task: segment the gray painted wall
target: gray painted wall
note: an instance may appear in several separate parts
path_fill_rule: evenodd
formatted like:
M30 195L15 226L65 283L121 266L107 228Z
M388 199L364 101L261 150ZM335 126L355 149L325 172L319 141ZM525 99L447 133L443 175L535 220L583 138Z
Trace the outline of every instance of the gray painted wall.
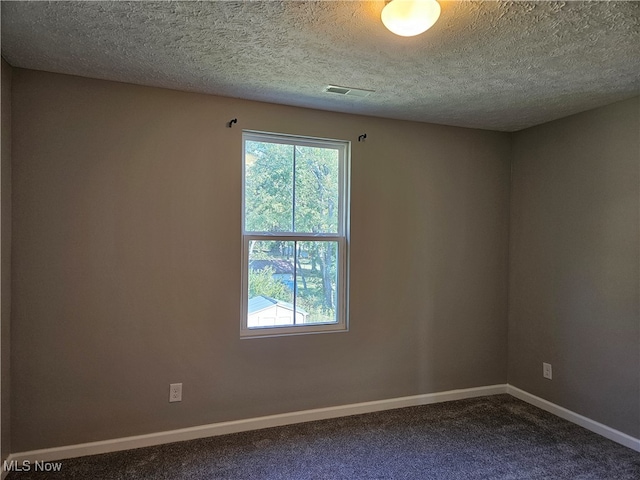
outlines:
M10 322L11 300L11 100L12 70L8 63L1 59L1 101L0 105L1 119L1 156L0 179L0 321L1 356L0 361L1 368L0 437L0 459L5 460L11 451L10 419L10 383L11 379L10 364Z
M12 401L13 451L24 451L277 413L462 388L505 383L507 376L507 275L510 144L508 134L324 112L14 69L13 98L13 262ZM351 330L347 333L239 340L240 288L241 134L242 128L352 140ZM184 402L168 404L168 384L184 382ZM239 123L229 130L225 123L236 116ZM355 141L365 131L366 142Z
M633 436L640 437L640 398L639 233L640 99L636 98L514 133L513 138L513 165L511 207L509 320L509 383L564 407ZM542 379L542 361L553 365L553 381Z

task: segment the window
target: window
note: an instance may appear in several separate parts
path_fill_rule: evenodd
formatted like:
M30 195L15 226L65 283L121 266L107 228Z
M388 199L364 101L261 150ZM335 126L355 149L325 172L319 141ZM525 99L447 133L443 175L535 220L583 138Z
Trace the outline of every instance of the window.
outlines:
M241 336L250 337L347 330L347 256L349 142L244 131L243 136L243 295Z

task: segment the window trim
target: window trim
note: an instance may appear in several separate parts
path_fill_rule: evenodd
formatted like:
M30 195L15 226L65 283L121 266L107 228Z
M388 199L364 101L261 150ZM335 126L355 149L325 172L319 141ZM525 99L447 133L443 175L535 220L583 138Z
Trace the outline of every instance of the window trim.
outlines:
M264 132L249 130L242 130L242 199L241 230L242 244L241 309L240 338L259 338L308 334L344 332L348 331L349 249L350 201L350 161L351 145L350 141ZM291 232L263 232L245 231L246 211L245 199L246 171L246 150L245 146L247 141L267 142L280 144L321 148L336 148L339 152L339 175L338 184L339 192L338 233L318 233L314 234ZM338 322L248 328L248 288L249 242L253 240L282 241L336 241L338 246L337 251L338 262L336 280L338 307L336 313Z

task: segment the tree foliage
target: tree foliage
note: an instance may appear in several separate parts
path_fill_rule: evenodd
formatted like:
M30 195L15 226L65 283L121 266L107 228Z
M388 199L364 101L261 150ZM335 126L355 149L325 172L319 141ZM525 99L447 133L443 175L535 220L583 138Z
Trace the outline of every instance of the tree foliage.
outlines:
M249 283L248 287L249 291L249 298L262 295L268 297L283 300L291 299L291 292L283 282L275 278L274 277L274 269L268 266L260 270L249 270Z

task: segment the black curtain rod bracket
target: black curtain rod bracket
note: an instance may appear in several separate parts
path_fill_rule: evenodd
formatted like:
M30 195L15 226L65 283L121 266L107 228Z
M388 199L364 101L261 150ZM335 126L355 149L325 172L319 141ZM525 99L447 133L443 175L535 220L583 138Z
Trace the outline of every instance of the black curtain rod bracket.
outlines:
M227 125L229 127L227 128L232 128L232 125L238 122L237 118L233 118L235 119L230 120Z
M367 138L367 134L365 133L363 134L358 136L358 142L362 142L363 141Z

